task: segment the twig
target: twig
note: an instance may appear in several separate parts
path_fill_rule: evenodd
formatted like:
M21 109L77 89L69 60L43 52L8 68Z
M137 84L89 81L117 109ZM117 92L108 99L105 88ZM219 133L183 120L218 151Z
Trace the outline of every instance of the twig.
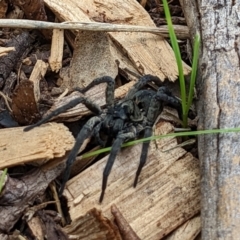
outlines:
M55 199L54 203L56 203L56 207L58 212L61 216L61 220L62 226L65 226L66 224L66 220L65 218L62 210L60 201L58 195L56 188L56 186L55 182L53 182L49 185L53 195L54 200Z
M140 239L134 231L126 220L121 213L115 204L114 203L111 207L111 212L115 218L115 220L116 222L122 237L125 240L140 240Z
M57 23L41 21L28 20L12 19L0 19L0 27L16 28L39 29L70 29L90 31L95 31L118 32L146 32L160 35L164 37L169 37L168 30L167 26L162 26L158 28L156 27L151 27L131 25L110 24L108 23L86 22L67 22ZM185 39L189 37L188 27L182 26L174 25L175 29L178 39Z

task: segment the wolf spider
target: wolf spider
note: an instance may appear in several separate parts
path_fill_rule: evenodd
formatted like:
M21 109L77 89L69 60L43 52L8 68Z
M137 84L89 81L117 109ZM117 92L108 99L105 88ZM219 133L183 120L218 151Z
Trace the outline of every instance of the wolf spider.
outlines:
M71 101L67 104L59 108L52 112L37 123L27 127L23 131L28 131L48 121L53 117L75 106L80 103L84 104L87 108L93 112L95 116L91 117L82 128L77 136L75 144L68 157L66 165L66 170L64 171L62 183L59 193L62 194L66 183L69 178L71 167L85 139L91 136L95 137L96 141L102 146L104 146L108 143L112 143L112 148L107 163L103 172L102 189L99 201L100 203L102 202L107 185L107 181L117 154L120 150L123 143L131 139L135 139L139 137L140 133L144 132L144 138L152 136L152 128L157 118L162 111L164 106L166 105L176 109L181 120L182 116L181 103L166 87L159 87L157 92L149 89L141 90L148 82L152 81L156 83L162 83L158 77L149 75L145 75L136 82L124 98L116 103L114 101L114 94L115 84L114 79L108 76L101 77L94 80L86 87L81 89L75 89L83 94L92 87L101 83L107 83L107 86L105 94L106 98L106 108L102 109L86 97L79 97ZM142 150L140 158L140 162L137 170L133 186L136 187L140 173L146 161L150 142L144 142L142 146ZM102 139L102 133L107 136L107 140Z

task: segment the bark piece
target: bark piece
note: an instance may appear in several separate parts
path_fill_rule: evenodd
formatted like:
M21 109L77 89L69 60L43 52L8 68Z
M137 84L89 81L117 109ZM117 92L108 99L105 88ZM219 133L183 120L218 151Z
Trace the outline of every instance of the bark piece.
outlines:
M8 5L6 0L4 0L0 2L0 19L5 18L6 17L6 13L8 8Z
M15 47L15 50L17 51L13 51L9 52L9 54L0 58L0 89L2 88L5 82L5 80L9 75L15 66L21 58L23 54L30 45L33 39L31 38L29 33L27 32L23 32L16 37L8 41L8 42L5 47Z
M19 124L26 125L32 124L37 122L41 117L39 112L37 103L35 98L34 83L28 80L24 80L19 83L19 84L15 89L15 90L12 97L12 109L14 118L16 119Z
M0 99L0 108L2 109L6 109L7 107L10 112L11 112L8 106L7 106L9 101L10 103L11 101L11 99L13 90L15 87L17 79L17 74L13 72L11 72L11 73L7 79L6 78L5 84L3 88L2 92L6 97L7 95L7 99L3 97L1 98Z
M118 73L118 67L111 52L110 45L110 41L106 32L80 31L76 37L75 42L75 49L72 60L70 70L70 81L66 86L71 89L77 87L83 88L90 83L93 79L107 75L115 79ZM63 85L67 84L64 81ZM98 86L95 88L99 89Z
M136 188L132 187L134 178L139 161L141 150L141 145L137 145L123 150L117 156L108 180L108 184L102 204L98 202L101 190L103 169L109 156L107 156L75 177L68 181L65 192L68 202L70 215L73 220L84 214L90 209L96 206L101 209L106 217L111 218L109 210L111 204L114 202L118 207L128 222L141 239L159 239L172 231L199 212L200 208L200 189L199 162L190 154L188 154L181 148L174 149L168 152L164 153L160 150L176 146L177 142L175 138L165 138L152 143L148 157L148 161L140 176L139 182ZM172 126L168 123L159 123L156 129L158 131L154 134L165 134L172 131Z
M94 208L90 210L85 214L85 215L76 219L69 225L65 227L64 226L64 231L70 236L74 237L74 238L83 240L92 239L117 240L121 240L121 237L116 226L113 223L103 216L102 212L95 208Z
M16 179L8 177L7 181L0 195L0 210L1 214L0 223L0 231L5 232L9 232L22 215L27 208L32 205L36 198L42 195L45 191L49 183L59 176L61 172L65 169L65 163L61 163L54 167L50 168L46 171L46 168L42 167L26 175L20 179Z
M41 240L48 239L68 240L69 238L65 232L62 229L54 220L52 215L53 211L52 211L41 210L36 213L36 216L31 219L28 223L32 232L34 237L37 239Z
M67 151L71 150L73 146L75 141L72 135L67 128L62 124L52 123L41 126L32 130L33 131L25 132L23 131L23 127L2 129L0 131L0 168L8 167L33 161L42 160L48 160L65 156Z
M189 18L188 22L193 22L190 32L195 32L195 26L200 26L202 53L200 58L198 79L197 83L198 97L198 108L199 124L198 129L215 129L235 127L240 127L239 97L240 95L239 80L240 70L239 65L240 53L239 55L240 43L239 17L240 1L228 1L220 2L216 0L208 1L196 1L197 5L194 9L196 10ZM239 133L213 134L199 136L198 146L200 161L201 159L202 183L202 239L235 239L239 238L240 219L240 207L239 189L240 181L240 163ZM183 1L183 5L189 6L188 1Z
M24 1L18 0L12 0L12 4L19 6L21 8L28 19L42 20L45 21L47 20L47 17L45 12L44 3L42 0L22 0Z
M54 29L53 32L51 48L51 54L49 58L49 64L53 72L58 72L62 67L63 52L64 42L64 30L58 29Z
M24 13L27 19L32 19L36 20L47 21L47 16L45 11L44 2L43 0L12 0L12 4L17 6L21 8L21 9ZM50 30L44 30L46 29L42 30L43 35L48 39L50 39L52 34L52 31Z

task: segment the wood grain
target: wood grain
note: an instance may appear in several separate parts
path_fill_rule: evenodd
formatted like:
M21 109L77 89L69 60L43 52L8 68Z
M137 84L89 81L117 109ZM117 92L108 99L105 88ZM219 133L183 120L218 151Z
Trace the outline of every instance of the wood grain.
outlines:
M75 141L72 135L69 131L67 127L62 124L50 123L34 129L28 132L23 131L24 127L10 128L0 130L0 168L8 167L35 161L40 160L44 160L44 161L64 156L69 150L71 150Z
M163 154L162 149L169 149L169 147L176 146L177 142L175 138L165 138L152 143L150 152L148 157L148 161L141 174L139 182L136 188L133 188L133 182L140 156L141 150L141 144L122 150L118 155L108 180L108 185L102 205L98 203L101 189L103 168L105 167L108 156L107 156L75 177L68 181L65 192L68 202L70 215L73 220L84 214L89 210L95 207L103 211L103 215L111 219L110 208L112 203L116 204L125 218L139 237L142 239L159 239L169 233L199 212L200 208L200 185L199 164L198 160L181 148L177 148ZM172 126L168 123L160 123L157 127L156 134L164 134L173 130Z

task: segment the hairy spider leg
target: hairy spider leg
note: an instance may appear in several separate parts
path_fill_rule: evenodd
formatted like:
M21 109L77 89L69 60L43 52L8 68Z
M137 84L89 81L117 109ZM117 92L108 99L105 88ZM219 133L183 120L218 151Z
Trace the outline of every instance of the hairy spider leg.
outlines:
M181 101L176 97L165 87L160 87L157 92L157 98L164 103L165 106L168 106L177 110L179 118L182 120L182 108Z
M152 134L152 128L157 118L161 113L163 110L163 106L166 105L176 109L178 112L179 118L182 119L182 110L181 101L174 96L166 87L160 87L155 95L152 97L147 114L147 122L148 126L145 131L144 134L144 138L150 137ZM141 173L142 169L146 162L148 151L148 147L149 149L150 142L144 142L142 146L142 150L141 154L140 161L136 174L134 182L134 187L136 187L140 173Z
M163 101L164 102L166 106L168 106L177 110L179 118L182 120L183 119L182 112L182 105L181 100L176 97L165 87L160 87L158 90L157 95L159 99L159 101ZM188 116L190 119L194 119L196 116L196 114L190 109L189 108Z
M100 194L99 202L101 203L104 197L105 190L107 186L107 183L108 177L110 173L115 160L118 152L120 151L121 147L121 146L126 140L130 139L134 139L136 136L136 129L133 129L133 131L125 133L122 133L118 134L118 135L112 146L112 147L107 163L103 172L102 189L101 196Z
M67 181L68 181L70 174L71 167L76 158L77 154L85 139L91 136L92 136L93 130L96 125L101 121L101 118L99 116L95 116L91 118L90 118L87 122L83 127L77 136L75 144L68 157L66 164L66 168L63 175L63 178L60 190L59 191L59 195L61 196L65 187Z
M99 84L103 83L107 83L107 87L105 93L107 107L112 107L114 103L114 96L115 82L113 78L109 76L104 76L102 77L94 79L90 84L89 84L84 88L75 88L75 90L80 91L78 92L84 93L93 87Z
M99 122L101 123L98 123L96 127L95 126L93 134L97 142L101 147L105 147L106 143L106 142L101 139L100 134L99 135L103 122Z
M81 103L85 105L86 107L97 115L101 113L101 109L96 105L88 99L84 97L80 97L70 101L70 102L65 105L51 112L50 114L43 118L38 122L23 129L25 130L22 131L28 131L47 122L53 118L54 117L66 111L67 110L72 108Z
M161 101L159 101L157 94L152 97L147 114L147 125L145 128L144 134L144 138L147 138L152 136L152 128L157 118L161 113L163 110L163 105ZM146 162L150 143L148 140L148 142L144 142L142 145L142 149L140 159L139 165L136 173L133 186L136 187L140 173L141 173L142 169Z
M146 142L143 142L139 165L136 173L133 186L134 186L134 189L137 185L139 176L141 172L143 167L145 164L147 159L148 151L150 143L150 141ZM147 138L152 136L152 127L149 127L149 126L145 128L144 134L144 138Z
M153 76L149 74L148 75L142 76L131 88L127 94L125 98L126 100L128 99L132 99L135 93L138 91L148 83L148 82L153 81L155 83L162 83L160 79L156 76Z

